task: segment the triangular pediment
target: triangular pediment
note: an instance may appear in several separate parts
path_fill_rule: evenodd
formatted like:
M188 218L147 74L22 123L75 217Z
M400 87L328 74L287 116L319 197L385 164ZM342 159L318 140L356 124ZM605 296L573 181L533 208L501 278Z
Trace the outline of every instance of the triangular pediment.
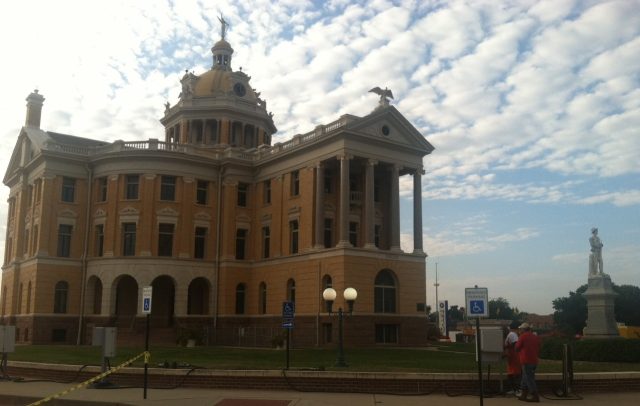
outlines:
M35 156L40 153L43 145L47 138L47 133L37 128L23 127L20 132L7 167L3 181L6 185L9 180L19 169L25 165ZM22 153L26 150L25 154Z
M425 156L435 149L416 128L393 106L376 109L374 112L355 121L349 125L349 130L367 135L375 139L380 142L387 142L399 146L404 146L422 152Z

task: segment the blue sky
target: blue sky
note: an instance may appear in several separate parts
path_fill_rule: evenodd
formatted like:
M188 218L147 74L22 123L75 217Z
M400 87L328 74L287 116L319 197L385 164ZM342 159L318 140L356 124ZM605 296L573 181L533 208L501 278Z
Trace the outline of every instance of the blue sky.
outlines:
M25 116L25 97L36 87L44 96L43 129L108 141L164 138L160 121L165 101L176 102L180 91L179 80L186 68L200 74L211 67L211 47L219 38L219 12L230 24L228 39L235 51L231 67L245 71L273 114L278 131L273 142L283 141L347 114L366 115L376 106L377 96L367 92L374 86L391 88L395 97L393 103L437 149L424 160L423 193L424 239L427 252L428 304L435 304L434 269L438 262L440 298L462 306L465 286L487 286L490 297L503 297L524 312L551 313L553 300L586 283L590 228L598 225L604 245L604 267L615 283L640 285L640 1L612 1L297 1L23 1L6 4L0 19L0 39L3 51L0 135L3 140L0 152L6 165ZM402 200L403 246L409 249L412 241L410 200ZM0 238L5 239L8 188L3 188L0 198ZM402 195L411 197L411 178L401 179Z

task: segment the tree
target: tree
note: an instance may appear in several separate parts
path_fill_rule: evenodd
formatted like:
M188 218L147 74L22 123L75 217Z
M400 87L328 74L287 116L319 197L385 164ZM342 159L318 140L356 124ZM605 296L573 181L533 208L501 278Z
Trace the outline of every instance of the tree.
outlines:
M493 319L512 320L516 319L515 315L515 311L510 307L509 303L505 298L500 297L498 298L489 300L488 304L489 306L489 317Z
M619 285L621 286L614 285L613 287L618 295L615 300L615 311L616 321L624 323L630 326L640 326L640 306L640 287L629 285Z
M555 299L552 303L555 310L554 315L554 321L557 327L563 332L572 336L576 334L581 333L586 324L587 314L587 302L583 294L587 289L587 285L582 285L574 292L569 291L569 297L562 297Z
M553 306L555 310L554 316L554 320L559 329L571 335L581 333L586 324L588 316L587 301L583 295L587 289L589 285L582 285L575 292L570 292L568 297L564 297L558 298L553 301ZM640 326L640 312L637 311L640 307L640 288L632 285L617 285L613 284L613 289L618 295L615 299L614 305L616 321L620 322L633 326Z

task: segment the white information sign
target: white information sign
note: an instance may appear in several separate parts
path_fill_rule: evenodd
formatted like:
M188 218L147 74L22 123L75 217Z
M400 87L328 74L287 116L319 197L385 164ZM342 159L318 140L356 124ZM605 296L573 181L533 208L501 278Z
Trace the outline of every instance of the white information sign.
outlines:
M489 317L488 300L488 289L475 287L476 288L465 288L465 293L466 313L468 317Z
M152 303L152 286L147 286L143 288L142 309L142 313L146 314L150 314L151 313Z

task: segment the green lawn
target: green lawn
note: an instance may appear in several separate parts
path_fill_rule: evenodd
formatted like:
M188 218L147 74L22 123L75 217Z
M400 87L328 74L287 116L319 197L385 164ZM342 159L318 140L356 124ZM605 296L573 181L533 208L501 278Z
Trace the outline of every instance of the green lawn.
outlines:
M334 349L302 349L290 350L290 368L317 368L329 370L384 372L473 372L477 371L473 344L454 343L414 349L394 348L359 349L345 349L345 358L350 367L344 368L334 367L337 353ZM151 365L155 366L163 362L183 364L213 369L280 369L284 367L286 354L285 350L220 347L151 347ZM98 365L101 361L101 348L88 346L61 346L35 345L33 346L16 346L16 352L9 355L9 360L84 365ZM640 371L640 363L609 363L575 362L573 369L577 372L633 371ZM141 348L123 348L117 348L117 356L111 360L111 365L115 366L143 352ZM538 372L561 372L561 365L559 361L542 360ZM500 369L505 370L504 365L497 367L493 366L491 371L497 373ZM142 358L133 365L142 366Z

